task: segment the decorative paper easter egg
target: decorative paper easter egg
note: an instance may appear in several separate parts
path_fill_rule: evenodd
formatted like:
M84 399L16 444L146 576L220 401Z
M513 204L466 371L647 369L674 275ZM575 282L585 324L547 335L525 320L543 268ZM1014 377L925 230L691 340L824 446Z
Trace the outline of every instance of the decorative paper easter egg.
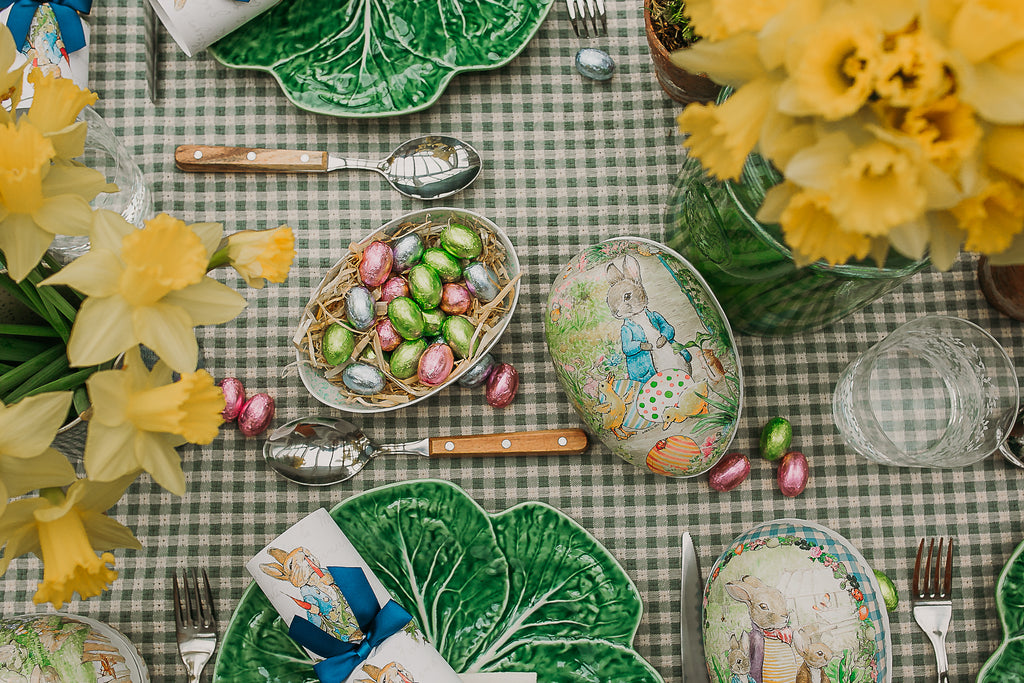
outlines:
M586 249L559 272L549 294L545 322L546 342L560 383L583 421L612 451L628 461L669 477L691 477L707 471L724 455L736 431L742 404L742 375L732 331L716 299L699 273L685 260L667 247L643 238L626 237L609 240Z
M823 526L802 520L784 519L761 524L737 538L711 568L705 588L702 633L709 670L723 672L726 681L740 672L729 665L750 668L739 680L770 681L845 681L890 683L892 667L889 623L882 591L868 562L847 540Z
M477 363L468 370L464 372L458 381L458 384L463 387L472 388L479 386L485 383L492 372L497 366L497 362L493 356L489 353L483 355Z
M136 649L126 637L113 628L91 618L68 614L31 614L0 620L0 678L4 681L46 681L52 683L91 681L98 683L146 683L150 681L146 666Z

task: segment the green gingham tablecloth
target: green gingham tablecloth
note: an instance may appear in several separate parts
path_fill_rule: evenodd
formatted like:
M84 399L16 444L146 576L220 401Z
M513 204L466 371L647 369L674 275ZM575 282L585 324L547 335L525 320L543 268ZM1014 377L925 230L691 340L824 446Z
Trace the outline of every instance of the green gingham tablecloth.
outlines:
M96 107L130 148L154 194L155 207L190 222L219 221L230 231L288 224L296 228L298 255L288 283L244 292L250 305L233 323L199 330L204 365L217 379L235 375L250 392L268 391L278 403L275 424L314 412L333 413L312 400L288 365L293 361L290 332L311 289L354 239L423 203L401 197L373 173L345 172L326 175L185 174L175 169L172 152L178 144L196 143L327 149L352 157L383 159L397 143L421 134L448 133L472 142L484 157L484 170L472 188L445 201L484 214L507 230L525 267L520 306L495 355L521 372L520 396L505 410L487 407L481 391L453 388L418 406L361 421L372 438L410 440L430 435L569 427L581 424L561 392L544 346L543 315L548 288L560 266L584 246L622 234L664 239L663 211L683 155L674 123L681 106L664 96L655 80L644 37L640 2L609 1L609 37L579 40L572 34L564 4L558 1L531 44L504 69L457 76L434 107L418 114L373 120L340 119L306 113L289 104L270 75L224 69L205 52L189 61L162 32L162 101L155 107L146 100L142 5L124 0L97 0L92 16L91 87L101 95ZM953 681L972 680L1001 638L993 595L999 569L1024 536L1018 500L1024 474L996 456L961 471L927 471L879 467L853 454L840 440L831 418L831 392L840 372L853 357L905 321L930 313L963 316L989 330L1024 369L1024 325L990 309L976 284L976 257L963 256L949 273L924 272L863 311L821 331L784 339L737 337L745 382L742 421L732 448L752 455L752 475L740 489L720 495L703 480L673 480L638 470L595 443L584 457L429 460L403 456L376 461L349 483L320 489L298 487L274 475L263 464L260 438L246 438L229 425L211 446L183 450L188 491L181 499L164 492L143 476L110 513L134 529L144 549L116 552L119 578L110 592L88 601L72 601L65 609L110 623L136 643L155 681L183 680L185 673L176 651L169 580L173 567L206 565L214 586L222 629L249 581L243 564L270 539L316 508L389 482L432 477L453 481L492 513L529 499L550 503L578 521L614 554L637 586L646 606L635 647L671 683L682 681L679 659L679 533L691 531L705 570L734 537L755 524L778 517L806 517L849 538L873 565L893 578L904 601L891 618L895 682L935 680L934 655L909 610L909 580L918 538L936 535L956 536L955 602L948 648ZM776 414L792 421L795 446L809 456L811 479L805 494L790 500L777 492L773 466L755 456L760 427ZM35 611L31 597L42 574L39 562L23 557L0 582L3 616ZM573 55L582 45L606 49L619 66L612 81L585 80L574 70Z

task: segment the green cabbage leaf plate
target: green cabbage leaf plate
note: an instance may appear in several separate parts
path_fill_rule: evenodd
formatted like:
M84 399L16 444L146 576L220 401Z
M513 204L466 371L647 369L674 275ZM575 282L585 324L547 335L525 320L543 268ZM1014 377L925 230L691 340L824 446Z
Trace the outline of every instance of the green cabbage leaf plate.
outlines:
M317 113L346 117L377 117L411 113L433 105L454 75L466 71L495 69L509 63L531 40L550 9L553 0L505 0L501 2L393 0L344 0L338 3L321 0L284 0L208 48L216 59L228 67L268 71L276 78L287 98L299 107Z
M605 683L612 681L663 683L663 679L631 646L642 614L642 603L634 585L616 561L587 531L561 512L543 503L529 502L489 515L461 489L448 482L424 480L387 485L349 498L330 511L333 518L395 600L411 613L419 628L457 672L533 671L541 683ZM282 683L318 682L308 656L287 636L287 627L254 582L244 592L219 649L213 679L217 683L275 682Z
M1003 633L1003 641L996 651L983 666L976 683L1006 683L1010 681L1024 681L1024 542L1016 549L1004 567L997 582L996 591L997 611L999 615Z

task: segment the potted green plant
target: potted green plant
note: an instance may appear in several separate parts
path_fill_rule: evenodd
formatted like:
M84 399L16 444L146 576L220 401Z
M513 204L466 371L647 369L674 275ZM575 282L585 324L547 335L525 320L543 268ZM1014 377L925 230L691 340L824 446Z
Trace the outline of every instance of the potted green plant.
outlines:
M699 39L693 30L685 10L685 0L644 0L644 14L646 35L657 78L662 88L671 98L684 104L714 101L721 87L702 74L695 74L674 64L670 57L672 52L687 48Z

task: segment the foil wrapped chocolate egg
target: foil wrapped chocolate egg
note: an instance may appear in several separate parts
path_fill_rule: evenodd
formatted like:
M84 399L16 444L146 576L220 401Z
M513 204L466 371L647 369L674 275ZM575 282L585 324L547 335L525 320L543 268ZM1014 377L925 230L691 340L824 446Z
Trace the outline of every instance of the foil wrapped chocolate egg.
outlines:
M409 296L409 289L407 281L402 276L392 276L381 286L380 301L387 303L400 296Z
M442 325L442 331L445 341L459 358L466 358L471 357L477 348L478 342L471 346L471 341L475 332L473 324L463 316L449 316Z
M394 241L392 245L393 259L393 270L399 273L404 273L408 271L419 262L425 250L425 246L421 237L415 233L409 233Z
M321 348L324 360L331 365L340 365L349 359L355 344L353 335L345 326L336 323L327 328L322 340Z
M493 270L482 262L472 262L463 269L466 287L477 299L483 302L488 302L497 297L501 290L498 279Z
M478 257L482 251L482 240L477 231L463 224L452 222L440 233L440 242L443 248L457 258L470 259Z
M471 295L466 287L460 284L454 283L448 283L443 286L441 296L440 309L444 312L451 315L461 315L467 312L471 305Z
M422 355L428 347L428 341L422 338L403 342L392 353L389 364L390 373L397 379L409 379L417 374L419 361Z
M795 497L803 492L809 479L809 466L804 454L798 451L791 451L782 456L779 462L777 474L777 481L780 492L787 497Z
M485 383L493 370L497 365L496 359L488 353L482 356L477 363L462 374L458 381L459 386L469 388L475 388Z
M346 367L342 374L342 382L351 392L361 395L373 395L381 392L386 384L383 376L378 369L365 363L357 362Z
M381 241L372 241L363 251L358 268L358 274L360 281L368 287L372 288L380 286L387 280L391 273L393 262L393 255L392 248L387 244Z
M434 308L421 311L424 323L424 336L435 336L441 333L441 327L447 316L442 310Z
M257 393L247 400L241 409L237 418L237 422L239 429L244 435L249 437L258 435L267 429L275 413L274 399L265 393Z
M433 268L424 264L415 265L408 273L408 280L411 296L423 310L437 308L441 300L442 284L441 279Z
M219 385L224 396L225 400L225 407L221 414L223 419L228 422L235 420L238 416L245 401L245 393L244 388L240 380L232 377L222 379Z
M428 347L423 353L419 360L417 373L420 381L429 386L437 386L444 382L452 371L454 363L454 356L451 348L446 344L435 344Z
M749 459L742 453L734 452L726 455L710 469L708 482L711 488L720 492L726 492L735 488L748 478L751 467Z
M501 363L493 369L487 379L485 396L487 403L493 407L500 408L508 406L516 396L519 384L519 374L511 364Z
M352 326L361 331L368 330L375 322L374 300L372 295L367 287L354 286L345 294L345 306L346 316Z
M433 248L425 250L422 259L422 263L433 268L444 283L456 282L462 278L462 267L456 258L443 249Z
M402 335L397 331L389 318L383 318L377 322L376 330L378 338L382 351L388 352L392 351L405 341Z
M416 339L422 336L424 331L424 325L421 310L413 300L407 297L399 297L388 303L388 317L394 327L403 338L407 340Z

